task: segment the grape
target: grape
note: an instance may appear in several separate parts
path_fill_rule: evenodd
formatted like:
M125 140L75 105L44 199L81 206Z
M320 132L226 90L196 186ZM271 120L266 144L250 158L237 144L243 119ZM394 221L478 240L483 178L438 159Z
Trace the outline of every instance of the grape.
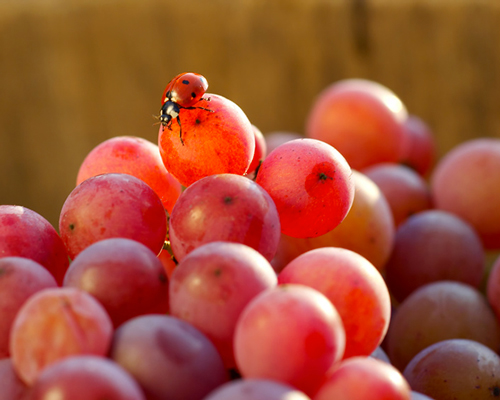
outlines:
M283 144L274 150L266 157L259 170L256 180L270 195L277 207L281 226L281 232L289 236L302 238L320 236L335 228L345 217L352 205L354 194L354 186L350 178L351 170L344 158L336 149L318 140L310 139L297 139Z
M157 255L161 250L166 236L166 213L160 200L154 191L143 181L131 175L118 173L110 173L92 177L84 181L71 192L65 201L60 214L59 227L61 236L72 260L76 255L91 244L100 240L115 237L123 237L139 241L145 245Z
M391 292L397 301L401 301L416 289L424 284L440 280L452 280L466 283L474 287L478 288L483 278L485 255L481 242L477 234L469 224L457 216L441 210L427 210L413 215L397 228L393 252L386 265L386 281Z
M64 280L64 286L78 288L89 293L101 303L108 313L115 328L127 320L136 316L149 313L165 313L169 310L168 301L168 279L162 264L155 254L144 245L134 240L122 238L111 238L102 240L90 245L77 255L69 267Z
M311 400L308 396L292 387L288 385L275 381L263 379L241 379L229 382L222 385L203 400L290 400Z
M26 384L31 385L43 368L67 356L89 354L105 356L109 348L113 331L111 320L102 306L90 295L83 291L73 288L48 288L40 291L31 296L20 309L13 323L10 335L10 351L14 367L17 373Z
M255 151L255 137L252 125L243 111L233 102L219 95L207 93L194 107L204 107L210 111L198 108L190 110L181 110L179 117L181 122L183 143L180 139L179 124L174 120L169 129L161 124L159 132L159 145L160 153L167 170L184 186L188 186L203 177L215 174L229 173L241 175L247 173Z
M27 386L20 380L15 371L13 367L12 362L10 358L4 358L0 360L0 395L2 400L26 400L29 391Z
M304 136L296 132L282 131L273 131L265 134L266 145L267 149L267 155L273 150L280 145L284 143L296 139L300 139Z
M382 272L389 257L393 246L395 228L392 214L386 199L374 182L358 171L352 171L352 180L354 184L355 193L351 209L341 224L331 231L315 238L294 238L282 234L275 259L273 259L272 264L276 271L281 271L288 263L301 254L312 249L331 246L345 248L356 252L368 259L378 270Z
M181 185L165 168L157 145L143 138L131 136L117 136L104 141L94 148L85 158L79 169L77 177L77 185L90 177L105 173L126 173L141 179L153 189L161 200L166 210L170 213L181 192Z
M358 356L347 359L341 362L339 366L331 373L315 395L313 400L363 400L367 399L374 400L411 400L411 390L409 384L399 371L391 365L379 360L369 357Z
M172 250L177 260L181 261L189 252L203 244L215 241L226 241L242 243L260 252L266 259L271 260L276 252L280 235L280 226L278 213L275 205L268 193L253 181L240 175L230 174L216 174L201 179L190 186L182 193L175 206L169 221L169 234Z
M19 310L26 300L33 294L45 288L57 287L57 284L53 276L40 264L30 259L12 256L0 258L0 359L9 356L9 335L13 321Z
M410 113L404 123L405 139L405 144L403 153L400 162L416 171L419 174L424 177L428 175L434 165L436 156L436 143L431 129L423 119Z
M486 248L491 249L500 249L500 209L497 205L500 201L500 154L500 138L480 138L467 141L453 148L438 162L431 177L431 186L435 207L455 214L471 224L480 236Z
M345 157L352 169L360 170L374 164L384 162L398 162L403 155L405 135L403 124L407 117L407 110L399 98L388 88L376 82L362 79L348 79L335 82L323 90L317 97L309 113L306 123L306 136L312 138L324 141L337 149Z
M124 323L116 329L111 352L111 358L129 372L141 386L148 400L201 400L213 390L227 381L228 377L221 358L217 351L209 339L198 330L186 322L171 316L151 314L134 318Z
M227 368L234 368L233 339L236 322L241 312L248 302L263 290L276 286L277 282L276 274L267 260L255 250L242 244L225 242L213 242L199 247L183 258L178 267L172 274L170 286L170 304L171 315L181 318L190 323L211 339L221 355Z
M328 298L341 316L346 335L346 342L344 358L360 355L369 356L381 342L387 331L391 314L391 305L389 292L382 276L368 260L355 252L346 249L331 247L326 247L309 251L301 255L289 263L279 274L277 281L281 284L289 283L302 284L316 289Z
M103 357L93 356L71 356L46 367L40 374L33 385L30 394L30 400L47 400L55 397L57 392L57 399L86 400L142 400L146 399L137 382L122 368L117 364Z
M473 287L459 282L447 281L439 281L422 286L411 294L398 306L391 322L385 343L388 355L393 365L402 370L419 351L441 340L459 338L475 340L495 350L500 349L500 325L483 294Z
M367 177L373 180L380 189L388 201L394 218L395 225L398 226L410 216L418 212L432 208L431 192L427 182L419 175L408 167L399 164L389 163L382 163L366 168L363 172Z
M250 174L254 173L267 154L267 146L266 141L261 131L254 125L252 125L253 130L255 138L255 152L247 173Z
M438 400L470 400L495 398L500 396L500 358L493 350L475 341L464 339L449 339L434 344L426 348L416 355L405 369L403 374L413 390Z
M9 256L18 256L32 259L45 267L54 277L59 284L61 284L65 273L69 265L68 256L63 242L54 227L43 217L34 211L22 206L0 205L0 253L2 257Z
M486 293L488 301L490 305L494 311L498 319L500 320L500 256L496 255L492 265L489 272L486 283Z
M234 352L237 366L243 378L259 378L275 380L293 386L309 395L317 390L327 372L341 360L345 346L345 333L340 316L329 300L321 293L304 285L286 284L260 293L246 306L237 322L234 340Z

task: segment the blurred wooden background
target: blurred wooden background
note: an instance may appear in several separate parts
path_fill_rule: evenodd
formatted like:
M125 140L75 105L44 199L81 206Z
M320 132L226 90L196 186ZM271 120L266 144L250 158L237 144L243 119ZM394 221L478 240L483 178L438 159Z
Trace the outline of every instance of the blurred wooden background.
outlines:
M102 140L118 135L137 135L156 142L158 132L151 114L157 114L164 87L173 76L183 71L196 71L206 76L210 85L209 91L223 95L237 103L264 133L277 130L303 131L305 120L315 96L328 84L343 78L361 77L376 80L398 93L410 112L423 117L436 133L440 155L459 142L476 136L500 136L500 2L496 0L139 0L2 0L0 4L0 204L20 204L39 212L56 226L62 204L74 186L78 167L87 153Z

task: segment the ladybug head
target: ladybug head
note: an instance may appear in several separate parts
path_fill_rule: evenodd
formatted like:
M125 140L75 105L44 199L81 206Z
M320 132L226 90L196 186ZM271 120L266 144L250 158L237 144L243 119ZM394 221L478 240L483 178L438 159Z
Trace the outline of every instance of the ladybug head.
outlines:
M172 119L177 118L179 114L179 108L177 104L171 101L166 101L163 105L160 111L160 114L158 118L161 124L165 126L166 125L170 123Z

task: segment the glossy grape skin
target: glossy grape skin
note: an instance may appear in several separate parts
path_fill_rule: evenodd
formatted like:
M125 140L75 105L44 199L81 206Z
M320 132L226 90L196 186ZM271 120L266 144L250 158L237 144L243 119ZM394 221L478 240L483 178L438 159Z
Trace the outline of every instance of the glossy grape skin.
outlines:
M410 400L411 396L409 384L399 371L391 365L379 360L369 357L362 357L358 356L344 360L340 364L328 377L312 400L362 400L366 399L377 400Z
M4 400L27 400L27 396L29 392L28 386L21 381L17 375L13 367L12 362L10 358L4 358L0 360L0 392L2 396L1 399Z
M48 400L56 392L61 399L82 400L147 400L136 381L122 368L117 364L104 357L92 356L86 356L76 356L68 357L49 366L42 371L32 386L30 392L30 400Z
M321 383L326 373L341 360L345 347L345 333L340 316L329 300L319 292L304 285L286 284L263 292L254 298L243 311L237 323L234 340L234 350L237 367L244 378L260 378L276 380L293 386L309 395L315 392Z
M289 283L302 284L316 289L328 298L341 316L346 335L346 343L344 358L356 356L368 356L379 346L387 331L391 314L391 305L389 292L382 276L368 260L355 252L346 249L331 247L327 247L309 251L301 255L289 263L278 275L278 282L282 284Z
M134 240L122 238L111 238L99 241L90 245L77 255L69 267L64 280L64 287L74 287L88 292L102 304L108 313L115 328L125 321L137 316L150 313L168 313L168 279L162 264L155 254L144 245Z
M424 177L428 176L434 166L436 159L436 141L433 132L428 124L421 118L411 113L404 122L405 140L405 144L403 154L399 162L411 168Z
M475 341L464 339L451 339L436 343L426 348L416 355L405 369L403 374L409 383L413 390L426 395L434 399L445 400L476 400L500 397L500 358L493 350Z
M316 98L309 113L306 123L306 136L312 138L324 141L339 150L353 169L360 170L374 164L384 162L398 162L403 154L405 135L403 124L407 117L407 111L404 105L394 92L379 83L364 79L345 79L333 83L324 89Z
M76 185L91 177L105 173L126 173L141 179L153 189L161 200L166 210L170 213L181 192L181 185L166 169L161 158L157 145L141 137L127 136L117 136L104 141L99 144L90 151L80 166L77 177Z
M382 272L393 248L395 229L392 213L386 199L373 181L360 172L353 170L351 178L354 184L355 193L351 209L341 224L331 231L316 238L294 238L282 234L275 259L271 262L276 271L281 271L288 263L301 254L312 249L331 246L345 248L356 252L368 259L378 270Z
M391 292L399 302L403 301L409 294L419 287L425 284L441 280L452 280L462 282L478 288L483 278L485 255L480 239L470 224L456 216L441 210L428 210L413 215L398 227L393 251L386 265L386 281Z
M212 242L199 247L184 257L172 275L170 283L170 309L171 315L182 319L190 323L206 335L214 344L223 358L226 369L235 367L233 348L234 329L239 316L246 305L258 294L265 290L277 286L276 274L267 260L255 250L242 244L226 242Z
M179 125L175 119L170 128L160 125L158 142L161 156L167 170L183 185L187 187L203 177L215 174L229 173L243 175L247 173L255 151L255 137L251 123L241 108L231 101L219 95L213 94L207 94L196 103L196 107L201 107L211 110L195 109L181 109L179 116L181 121L183 142L180 138Z
M459 282L447 281L439 281L422 286L405 299L397 308L390 325L385 343L385 347L393 365L402 371L415 355L425 348L441 340L460 338L474 340L483 344L496 351L500 348L500 325L495 315L483 294L473 287Z
M124 368L135 378L142 388L148 400L196 400L201 399L220 385L228 381L228 377L221 358L217 351L209 339L198 330L186 322L171 316L150 314L133 318L120 326L115 332L110 357Z
M29 297L35 293L43 289L57 287L57 283L49 271L40 264L28 258L18 257L13 256L0 258L0 358L9 357L9 337L12 324L20 308Z
M59 284L61 284L65 273L69 265L68 255L63 242L55 229L44 217L32 210L22 206L4 205L0 205L0 253L2 257L9 256L18 256L32 259L45 267L54 277Z
M242 176L233 174L218 174L203 178L193 184L184 191L175 205L169 221L169 236L173 253L179 262L190 252L201 245L215 241L227 241L245 244L260 252L266 259L271 260L275 255L280 235L280 226L278 213L275 204L267 192L255 182Z
M43 368L58 360L71 355L91 354L103 356L107 354L110 344L113 331L112 323L107 313L97 300L85 292L74 288L48 288L40 291L31 296L20 309L13 323L10 335L10 351L13 364L17 373L26 384L31 385Z
M222 385L202 400L289 400L310 400L310 397L291 386L276 381L263 379L249 379L241 379L229 382Z
M354 194L354 186L351 180L351 170L345 159L336 149L321 141L312 139L297 139L283 144L274 150L266 157L259 170L256 181L260 185L268 192L275 203L279 214L282 233L294 237L303 238L320 236L330 231L339 225L345 217L352 205Z
M363 173L374 182L377 184L388 201L392 211L396 228L410 216L418 212L432 208L431 192L428 183L415 171L403 165L392 163L382 163L364 169Z
M498 183L500 179L500 138L478 138L461 143L452 149L437 163L431 176L431 186L435 207L455 214L470 223L478 233L487 249L500 249L500 210L497 205L500 201L500 187Z
M73 190L66 199L61 210L59 222L59 231L71 259L91 244L104 239L115 237L122 237L140 241L156 254L162 249L166 234L167 223L165 210L158 196L148 185L138 178L127 174L115 173L110 173L92 177L84 181Z

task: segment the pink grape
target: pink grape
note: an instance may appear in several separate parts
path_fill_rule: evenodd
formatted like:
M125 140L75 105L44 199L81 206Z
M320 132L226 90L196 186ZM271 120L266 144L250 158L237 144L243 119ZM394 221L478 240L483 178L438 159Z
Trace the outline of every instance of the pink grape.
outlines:
M113 330L112 323L107 313L97 300L85 292L74 288L48 288L40 291L31 296L20 309L13 323L10 335L10 351L14 367L20 378L28 385L32 385L43 368L65 357L73 355L93 354L103 356L107 354L111 341Z
M228 381L228 376L220 356L211 341L198 330L188 323L172 316L150 314L133 318L127 321L116 329L110 354L111 358L131 374L141 386L148 400L198 400L202 399L217 387Z
M115 237L123 237L139 241L145 245L157 255L162 248L165 240L167 223L165 210L158 196L145 182L131 175L120 173L110 173L92 177L84 181L71 192L65 201L61 210L59 222L59 229L64 243L71 259L91 244L104 239Z
M485 255L481 242L476 232L471 225L457 216L441 210L427 210L413 215L398 227L393 251L386 265L386 281L391 292L397 301L402 301L417 288L429 283L440 280L452 280L462 282L478 288L483 278Z
M203 400L290 400L310 400L310 397L291 386L272 380L247 378L235 380L224 384L212 392Z
M4 205L0 205L0 253L2 257L9 256L18 256L32 259L45 267L54 277L59 284L61 284L65 273L69 265L68 255L64 244L59 235L52 225L42 216L34 211L22 206Z
M40 264L30 259L21 257L2 257L0 261L0 359L9 356L9 337L12 324L20 308L29 297L42 289L58 287L56 281L49 271Z
M0 394L2 395L1 400L26 400L29 392L29 388L25 383L21 381L13 367L11 358L4 358L0 360L0 387L1 389Z
M475 340L495 350L500 349L500 324L485 297L480 291L468 285L459 282L449 281L439 281L424 285L408 296L396 309L384 344L392 364L402 371L415 355L425 348L441 340L460 338Z
M256 296L244 309L237 323L234 340L234 350L237 367L244 378L259 378L275 380L293 386L309 395L315 392L321 383L326 373L341 360L345 347L345 333L340 316L329 300L322 294L316 290L303 285L293 284L285 284L265 291Z
M128 136L116 136L102 142L91 150L80 166L77 177L77 185L90 177L106 173L126 173L137 177L149 185L156 193L161 200L166 210L170 213L181 192L181 185L166 169L161 158L158 145L140 137Z
M85 355L68 357L49 366L42 370L33 385L30 392L30 400L46 400L52 398L56 392L60 399L83 400L147 400L137 382L122 367L108 359L103 357Z
M327 247L309 251L299 256L288 264L280 273L277 280L281 284L291 283L306 285L319 291L331 301L340 315L346 334L345 358L361 355L368 356L380 345L387 331L391 314L391 306L389 292L382 276L368 260L355 252L346 249L331 247Z
M170 314L188 322L205 334L215 345L222 357L227 369L235 366L233 350L233 339L236 322L244 307L258 294L265 290L277 286L276 274L268 261L257 251L243 244L226 242L213 242L201 246L189 253L179 264L172 274L170 285Z
M324 234L332 230L342 222L352 205L354 194L354 186L351 180L351 169L342 155L333 147L323 142L313 139L298 139L284 143L269 154L262 164L257 175L256 182L268 192L276 205L278 211L282 233L294 237L316 237Z
M216 241L227 241L241 243L249 246L258 251L269 261L273 258L277 248L280 235L280 226L278 213L275 204L267 192L260 186L253 181L240 175L232 174L218 174L202 178L191 185L183 192L173 209L169 222L169 236L172 249L176 258L179 262L190 252L203 244Z
M411 400L411 390L409 384L400 372L396 368L389 364L379 360L369 357L363 357L359 356L347 359L341 362L338 366L327 378L313 398L313 400L363 400L367 399L374 400Z
M374 181L382 192L388 201L394 218L395 225L398 226L410 216L418 212L432 208L432 203L430 187L426 181L412 169L403 165L392 163L382 163L366 168L363 172L366 176Z
M89 293L101 303L108 313L115 327L119 326L123 322L136 316L151 313L165 313L169 310L168 301L168 279L161 262L149 248L137 241L124 238L111 238L99 241L90 245L77 255L69 267L64 280L64 286L78 288Z

